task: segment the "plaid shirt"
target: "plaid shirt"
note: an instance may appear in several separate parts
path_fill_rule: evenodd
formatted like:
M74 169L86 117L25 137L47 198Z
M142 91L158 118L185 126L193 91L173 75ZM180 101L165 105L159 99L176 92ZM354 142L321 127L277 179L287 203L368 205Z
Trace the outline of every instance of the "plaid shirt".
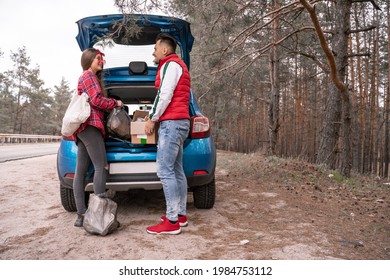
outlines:
M85 70L79 79L78 84L77 90L79 95L84 92L88 94L91 110L91 114L87 121L81 125L79 129L75 132L73 136L73 140L77 141L77 134L81 132L85 129L87 125L95 126L100 130L104 138L105 135L104 116L104 111L108 111L116 107L117 103L115 99L109 98L104 97L98 80L96 76L91 71Z

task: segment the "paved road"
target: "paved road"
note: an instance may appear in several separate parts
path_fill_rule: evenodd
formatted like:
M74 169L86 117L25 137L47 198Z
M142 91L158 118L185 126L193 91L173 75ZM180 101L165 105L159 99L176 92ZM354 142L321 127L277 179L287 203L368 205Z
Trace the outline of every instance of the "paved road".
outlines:
M25 144L18 144L0 145L0 163L4 162L35 157L53 154L56 154L60 145L58 141L57 143L47 143Z

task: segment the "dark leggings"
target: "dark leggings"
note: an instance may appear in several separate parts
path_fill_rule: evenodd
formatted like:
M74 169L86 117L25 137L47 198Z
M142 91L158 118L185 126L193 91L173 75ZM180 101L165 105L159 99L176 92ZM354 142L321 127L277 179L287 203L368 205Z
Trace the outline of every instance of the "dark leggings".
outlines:
M76 171L73 186L74 193L77 211L78 214L83 214L86 212L85 195L84 183L85 177L90 167L91 161L94 167L93 188L96 195L104 193L106 189L105 184L106 184L107 168L107 162L105 146L103 137L100 131L95 127L88 125L85 129L77 135L78 140L77 144L78 148L77 156Z

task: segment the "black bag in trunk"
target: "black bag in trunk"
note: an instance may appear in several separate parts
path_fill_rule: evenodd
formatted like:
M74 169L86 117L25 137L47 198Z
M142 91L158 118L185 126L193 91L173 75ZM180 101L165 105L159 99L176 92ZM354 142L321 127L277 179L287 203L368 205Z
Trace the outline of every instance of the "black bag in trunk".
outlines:
M117 107L112 110L109 115L107 121L106 127L109 134L109 135L119 139L128 140L131 138L130 131L130 125L131 119L127 112L121 107Z

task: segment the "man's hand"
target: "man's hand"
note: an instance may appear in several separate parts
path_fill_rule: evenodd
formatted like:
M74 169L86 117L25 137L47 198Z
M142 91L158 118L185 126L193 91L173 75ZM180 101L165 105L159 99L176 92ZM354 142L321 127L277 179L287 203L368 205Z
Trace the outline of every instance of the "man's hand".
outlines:
M147 120L145 124L145 132L147 135L151 135L153 133L155 126L155 122L154 122L148 118L147 119Z

